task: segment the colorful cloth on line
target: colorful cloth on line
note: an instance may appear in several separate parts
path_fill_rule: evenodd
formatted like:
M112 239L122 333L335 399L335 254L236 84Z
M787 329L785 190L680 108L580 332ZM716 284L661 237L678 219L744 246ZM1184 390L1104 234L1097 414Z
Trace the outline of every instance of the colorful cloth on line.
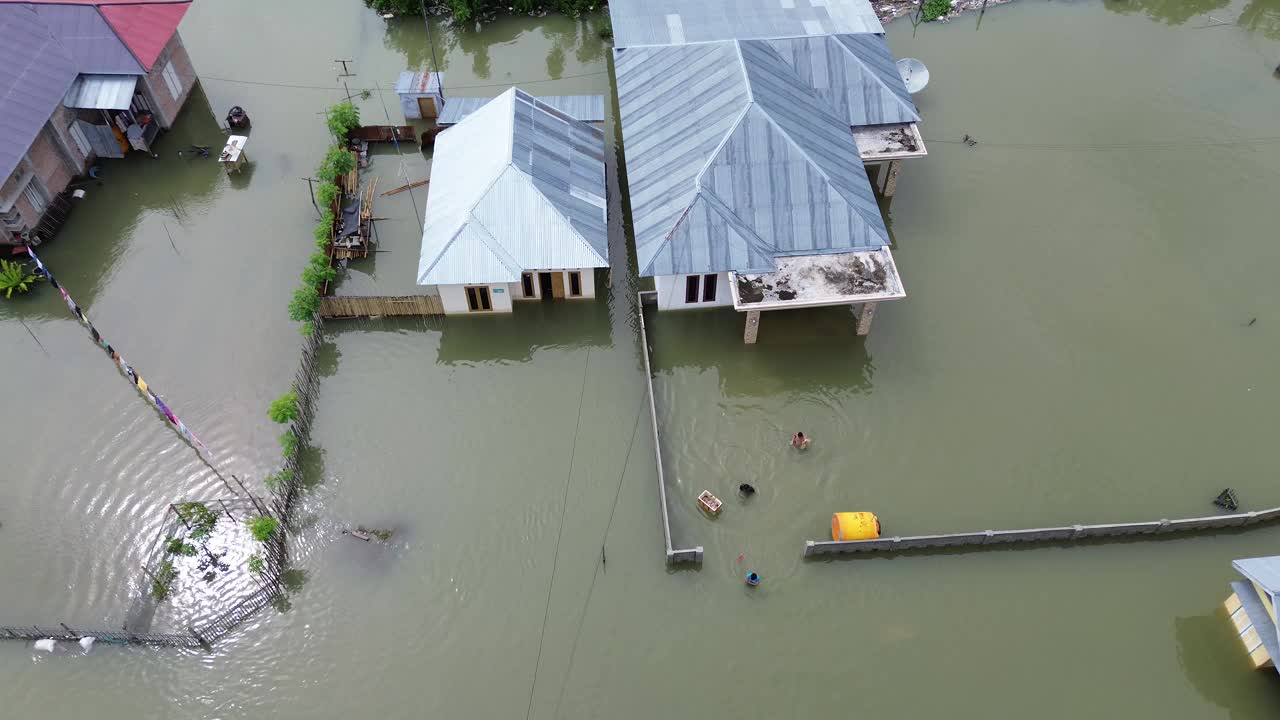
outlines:
M32 249L27 246L26 251L34 262L40 274L47 278L51 286L57 289L71 312L89 330L91 338L110 356L120 370L133 382L135 386L171 424L177 433L199 450L208 450L205 446L150 388L148 384L107 341L91 323L88 317L75 302L65 289L61 286Z

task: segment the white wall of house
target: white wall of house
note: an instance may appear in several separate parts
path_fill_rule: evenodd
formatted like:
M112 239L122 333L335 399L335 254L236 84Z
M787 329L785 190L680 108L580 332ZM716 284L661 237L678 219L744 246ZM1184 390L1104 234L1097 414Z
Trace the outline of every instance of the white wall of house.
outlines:
M595 284L595 268L582 268L573 270L538 269L526 271L532 274L533 295L529 296L524 295L522 283L512 283L512 291L516 300L541 300L541 294L539 274L547 272L560 274L564 284L566 300L588 299L596 297ZM576 272L580 273L581 289L581 296L570 296L571 285L568 272Z
M465 288L476 286L456 285L439 285L438 289L445 315L456 314L472 314L468 304ZM518 283L514 285L502 283L479 286L488 288L492 310L487 312L508 313L512 311L512 296L520 291ZM488 314L484 312L477 312L473 314Z
M672 275L655 277L658 306L660 310L699 309L715 307L732 306L732 297L728 272L694 275ZM694 302L686 302L687 278L698 277L697 300ZM714 276L716 285L714 299L703 300L708 275Z

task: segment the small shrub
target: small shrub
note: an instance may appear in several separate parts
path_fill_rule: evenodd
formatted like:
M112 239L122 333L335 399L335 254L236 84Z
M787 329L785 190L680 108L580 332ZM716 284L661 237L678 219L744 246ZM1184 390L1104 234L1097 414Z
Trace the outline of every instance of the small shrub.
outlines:
M311 256L308 266L303 270L302 277L303 283L308 285L319 286L325 283L334 281L337 277L337 270L330 265L330 260L326 253L318 251Z
M209 537L218 520L218 515L201 502L184 502L175 507L179 517L190 527L189 538L198 541Z
M297 438L291 429L281 434L278 439L282 452L282 456L287 459L291 457L297 450Z
M177 576L177 572L172 561L167 559L160 564L155 573L152 581L151 594L158 601L164 601L170 595L173 583Z
M14 291L25 293L37 282L43 279L43 275L28 268L25 264L16 261L0 260L0 288L5 294L6 299L11 298Z
M309 338L315 334L316 327L313 321L309 320L302 323L299 327L300 334L305 338Z
M321 208L323 208L322 213L327 212L329 220L327 227L331 227L333 223L333 218L332 207L339 194L339 188L334 182L321 182L316 191L316 199ZM322 224L324 219L322 214Z
M197 555L197 549L194 545L185 542L180 538L169 537L165 547L168 554L191 557Z
M951 0L925 0L921 10L921 16L924 21L934 21L948 14L951 10Z
M279 528L279 522L274 517L268 516L256 516L245 521L254 539L260 542L267 542L276 532Z
M294 476L293 471L287 469L283 469L279 472L267 475L264 479L264 484L271 492L276 492L292 483Z
M285 393L270 403L267 415L274 422L281 424L287 424L296 419L299 413L299 399L297 393L291 390Z
M336 144L330 147L316 172L317 177L326 182L332 183L342 176L354 169L355 163L350 151L342 144Z
M305 284L294 291L293 296L288 306L289 315L292 320L302 322L310 320L320 308L320 298L316 285Z
M335 104L326 110L326 124L331 134L340 142L344 142L349 131L360 126L360 118L359 111L349 100Z
M255 575L261 575L265 568L265 561L261 556L255 553L248 558L247 565L249 572Z

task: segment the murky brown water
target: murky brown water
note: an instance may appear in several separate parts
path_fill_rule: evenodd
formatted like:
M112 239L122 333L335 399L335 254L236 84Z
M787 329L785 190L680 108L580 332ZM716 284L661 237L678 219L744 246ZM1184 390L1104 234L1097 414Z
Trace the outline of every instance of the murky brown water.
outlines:
M17 643L0 644L0 707L15 717L516 717L761 717L765 716L1273 718L1280 704L1276 677L1250 671L1219 607L1234 557L1277 553L1277 529L1153 543L804 563L799 552L835 509L874 509L895 534L1206 513L1221 486L1235 486L1249 509L1279 504L1270 451L1280 397L1272 361L1280 347L1275 203L1280 6L1271 1L1048 3L1027 0L941 26L891 26L894 52L924 59L934 79L919 101L931 155L906 167L890 215L908 299L882 308L869 340L854 339L848 314L828 310L765 317L758 347L743 349L734 312L663 315L651 323L677 542L707 547L702 570L668 572L661 561L653 452L644 421L625 239L615 222L613 288L598 304L523 309L513 318L330 324L312 453L312 487L302 501L290 611L267 610L208 655L100 647L87 657L39 655ZM292 378L298 339L283 310L308 250L313 214L303 181L321 155L325 132L315 113L344 94L333 58L356 59L350 91L391 85L400 69L431 64L421 20L383 21L354 1L253 3L196 3L183 27L210 103L192 105L155 159L114 162L44 258L93 318L231 471L258 482L279 456L266 405ZM117 625L140 585L137 567L171 500L222 495L220 486L118 375L46 287L33 298L0 305L0 356L9 375L0 490L0 623ZM504 19L476 34L436 30L451 90L489 95L516 81L537 94L611 92L599 21ZM343 292L411 291L423 192L378 200L384 254L355 265ZM251 173L229 181L211 162L177 157L175 150L220 137L214 119L235 103L252 113ZM425 176L429 161L412 148L375 157L381 187ZM708 523L691 501L704 486L728 498L744 476L761 492ZM386 548L345 541L338 531L356 523L398 530ZM366 119L400 121L394 96L359 100ZM786 453L786 436L803 427L816 441L805 456ZM739 580L747 565L765 575L764 586L747 593Z

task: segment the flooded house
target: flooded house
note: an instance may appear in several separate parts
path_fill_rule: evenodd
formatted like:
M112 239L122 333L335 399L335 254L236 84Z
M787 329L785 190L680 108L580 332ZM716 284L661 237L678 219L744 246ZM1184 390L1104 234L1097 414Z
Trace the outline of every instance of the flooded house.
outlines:
M509 312L521 301L595 298L595 269L608 267L603 132L513 87L441 133L436 139L423 232L417 283L437 290L446 314Z
M640 275L654 277L659 310L732 307L745 314L744 342L756 342L762 311L838 305L856 307L856 332L868 334L877 303L906 297L890 248L890 239L866 166L879 162L883 197L894 194L902 160L927 154L918 129L920 117L889 50L874 11L864 0L835 0L820 4L760 2L756 0L709 0L705 2L618 0L610 4L616 46L614 53L627 176Z
M1276 668L1275 659L1280 656L1280 637L1277 633L1276 603L1280 588L1280 556L1239 559L1232 562L1233 567L1243 578L1229 583L1233 591L1224 604L1239 638L1254 667L1259 669Z
M84 175L99 158L119 158L132 151L149 152L159 132L172 126L196 82L192 64L177 29L191 2L139 0L124 3L107 0L61 0L57 2L0 0L0 40L8 58L0 70L0 177L6 178L0 188L0 242L17 245L49 238L65 218L69 204L63 193L75 177Z

